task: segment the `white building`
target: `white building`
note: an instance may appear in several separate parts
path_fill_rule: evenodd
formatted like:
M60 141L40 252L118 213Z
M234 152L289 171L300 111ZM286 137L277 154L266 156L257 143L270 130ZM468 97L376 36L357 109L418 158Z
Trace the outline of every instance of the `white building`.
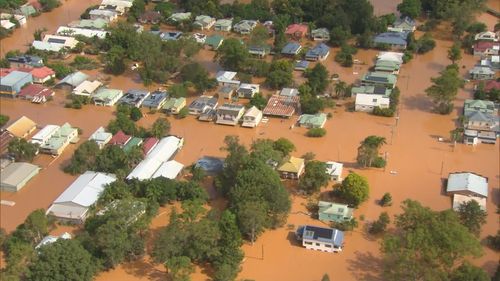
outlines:
M106 144L110 141L113 135L111 133L104 131L106 130L102 127L99 127L89 138L89 140L92 140L96 142L100 149L103 149Z
M99 9L106 10L110 10L114 11L120 15L121 15L127 11L132 7L133 3L133 1L121 0L102 0L101 5L100 4Z
M169 179L176 179L183 169L184 165L174 160L169 160L171 161L163 162L160 166L152 176L152 178L163 177Z
M26 16L19 14L13 14L5 13L1 13L0 15L0 19L3 20L9 20L9 22L11 18L14 18L19 24L21 26L25 25L27 22Z
M172 159L177 151L181 149L183 145L183 139L173 136L168 136L168 137L161 139L157 145L146 155L145 159L138 164L135 168L127 177L128 180L135 179L142 180L146 180L152 178L165 161L166 162Z
M47 125L37 133L31 138L30 142L34 144L38 144L40 146L46 143L60 128L60 126L56 125Z
M109 22L111 22L117 19L118 15L116 12L110 10L94 9L89 12L90 19L93 20L99 19L103 19Z
M377 60L392 61L397 63L401 65L403 62L403 55L405 54L398 52L380 52L377 57Z
M242 118L243 121L242 126L245 127L255 128L260 122L262 120L263 114L261 110L254 106L251 107L251 108L246 111Z
M373 112L374 108L377 107L384 108L388 108L390 104L390 101L389 97L377 95L369 94L361 94L361 93L356 95L355 107L355 111L372 112Z
M89 209L98 199L100 195L107 185L115 181L116 179L115 175L95 172L87 171L76 179L53 203L46 212L47 215L51 215L58 219L71 222L80 223L84 222L88 214Z
M72 93L75 95L85 96L89 96L93 95L100 86L102 86L102 83L96 80L91 82L92 81L85 80L75 88L74 88Z
M301 241L303 246L307 249L320 251L332 253L341 252L343 247L344 241L344 232L336 229L323 227L313 226L307 225L305 226L301 226L297 229L296 234L296 238Z
M51 235L45 236L41 241L35 248L35 249L39 249L40 247L54 243L60 239L64 239L68 240L72 238L71 234L65 232L59 236L55 236Z
M237 72L225 71L218 71L216 75L216 79L220 87L221 86L230 86L236 88L240 85L240 81L234 79L237 74Z
M258 84L241 83L236 92L239 98L245 98L249 99L253 97L254 95L260 91L260 85Z
M79 41L74 38L75 37L67 36L49 35L45 35L42 41L35 40L32 44L33 48L38 50L51 51L58 52L64 48L71 49L75 48Z
M327 168L326 172L334 182L335 181L341 182L342 180L343 164L341 163L331 161L327 161L329 162L326 162Z
M83 28L70 27L64 26L62 26L57 29L56 33L59 35L68 36L74 36L79 35L90 38L96 37L102 39L104 39L108 33L107 31L91 29Z

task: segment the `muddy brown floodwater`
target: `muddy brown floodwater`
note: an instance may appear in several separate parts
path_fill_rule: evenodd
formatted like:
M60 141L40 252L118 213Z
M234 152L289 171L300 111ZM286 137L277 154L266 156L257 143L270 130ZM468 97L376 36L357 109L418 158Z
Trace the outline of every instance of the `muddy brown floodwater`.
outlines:
M293 155L300 156L307 152L314 152L320 161L330 160L343 162L345 166L344 176L351 170L368 177L370 185L370 199L354 212L356 217L364 215L365 219L356 230L346 234L346 247L342 253L332 254L309 251L297 245L293 238L293 228L305 223L321 224L305 215L306 198L292 196L292 210L285 227L267 231L252 245L244 245L245 258L238 279L251 279L261 281L288 280L292 281L319 280L324 273L328 273L334 280L380 280L380 262L379 241L365 235L362 229L366 223L375 220L382 211L387 211L392 215L401 212L399 203L408 198L419 201L437 211L451 208L451 198L442 194L442 181L450 171L471 171L489 177L490 193L487 201L488 217L480 238L493 234L499 229L498 217L495 213L499 198L499 145L479 145L475 147L458 144L454 150L450 143L438 141L438 137L448 138L462 107L464 100L471 97L472 84L460 91L455 102L455 109L451 115L441 116L431 112L431 105L424 92L431 79L450 62L446 57L451 41L437 40L437 47L428 54L416 56L410 63L404 65L399 76L398 86L401 90L400 120L397 126L394 118L377 117L362 113L345 111L350 99L338 101L339 106L326 112L333 112L333 116L326 124L327 134L324 138L313 139L305 137L305 128L288 129L298 119L285 120L270 118L269 122L254 129L218 125L196 121L192 116L179 120L168 117L172 124L172 133L185 137L185 145L175 158L186 166L203 156L225 156L220 150L225 135L237 135L246 145L258 138L276 138L285 137L294 142L297 148ZM79 143L68 147L57 159L41 155L34 161L44 169L18 193L0 193L1 199L16 201L16 206L0 206L0 226L10 231L20 224L31 211L37 208L45 208L77 177L64 174L61 169L71 156L75 148L89 137L92 132L100 126L104 126L114 117L112 108L87 106L80 110L66 109L64 94L58 91L55 100L46 104L38 105L23 101L2 99L0 106L0 111L14 119L22 115L30 117L40 125L69 123L84 130ZM102 273L97 277L97 281L118 280L132 281L139 280L165 280L165 268L161 265L155 265L147 256L138 261L121 265L111 271ZM382 154L387 152L388 162L386 170L359 170L354 166L357 146L368 135L386 136L388 144L382 148ZM331 73L338 73L341 79L348 82L354 82L367 70L377 52L360 50L355 58L366 64L358 64L351 68L343 68L334 62L335 49L325 63ZM110 78L109 86L125 90L135 87L143 88L135 73L130 72L123 76ZM498 255L484 247L484 255L472 262L492 274L497 266ZM204 50L194 58L213 72L221 68L212 60L213 52ZM170 207L163 208L151 224L152 235L168 223L168 214ZM460 62L462 76L476 63L477 58L465 54ZM386 192L392 193L394 203L392 207L380 208L375 202ZM148 128L161 114L147 114L137 123ZM196 281L207 280L207 274L204 269L198 268L192 278ZM496 22L495 18L486 14L479 17L491 29ZM375 1L382 3L380 8L395 7L398 1ZM10 38L11 42L22 41L25 35L15 34ZM76 0L68 0L59 10L67 5L80 6ZM60 226L53 232L74 231ZM213 205L218 208L225 203L217 199ZM295 77L301 82L300 73L294 73ZM330 184L324 191L332 190ZM81 13L75 11L75 18ZM88 74L99 75L95 71Z

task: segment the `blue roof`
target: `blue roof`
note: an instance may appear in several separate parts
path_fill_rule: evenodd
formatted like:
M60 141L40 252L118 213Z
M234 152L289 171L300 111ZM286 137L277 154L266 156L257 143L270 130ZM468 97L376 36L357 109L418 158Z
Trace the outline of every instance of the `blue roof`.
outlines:
M154 91L143 101L142 106L147 107L156 107L160 106L161 103L165 101L165 100L168 96L168 93L165 91Z
M374 37L373 41L377 44L403 45L401 46L407 45L407 41L406 41L408 33L404 32L386 32L384 33L378 34L378 35Z
M27 76L31 77L33 75L30 73L18 71L12 71L7 75L3 77L0 79L1 85L9 86L13 86L17 84L19 81L24 80Z
M160 37L161 39L166 41L171 40L177 40L181 37L183 33L180 31L167 31L169 32L164 32L160 33Z
M295 55L301 47L301 45L297 43L293 42L290 42L286 44L281 51L282 55L283 54Z
M303 239L311 240L316 241L328 243L332 243L333 245L338 247L342 247L344 240L344 232L336 229L314 226L306 225L304 226L300 226L297 231L297 235Z
M297 61L295 65L295 68L304 68L304 69L308 67L309 66L309 62L304 60L299 60L301 61Z
M326 44L322 43L320 43L313 48L308 50L306 54L306 57L312 57L314 58L326 56L329 53L330 49Z
M17 56L8 58L8 61L16 63L22 63L28 65L30 65L35 67L39 67L43 66L43 59L37 56L25 55L21 55L23 56Z

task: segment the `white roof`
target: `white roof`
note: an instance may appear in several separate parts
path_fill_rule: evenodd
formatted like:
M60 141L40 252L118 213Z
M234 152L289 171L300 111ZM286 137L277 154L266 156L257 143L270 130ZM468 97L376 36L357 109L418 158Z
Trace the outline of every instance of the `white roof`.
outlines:
M108 132L106 132L104 128L101 125L89 138L89 140L93 140L99 143L99 142L103 142L107 143L112 138L112 134Z
M73 37L69 36L49 35L45 35L43 39L43 43L44 42L55 44L61 44L64 46L71 48L73 48L78 44L78 40L77 40ZM64 41L64 43L59 43L57 42L61 42Z
M89 12L89 15L103 16L108 17L114 17L118 14L115 12L110 10L94 9Z
M376 59L380 60L393 61L398 63L401 64L403 63L403 53L393 52L380 52Z
M163 163L171 159L179 148L182 146L183 140L174 136L168 136L168 137L161 139L155 147L146 155L145 159L138 164L135 168L127 177L127 179L131 179L135 178L141 180L150 179Z
M33 143L37 143L41 144L44 142L54 134L58 129L59 131L60 126L56 125L46 125L46 126L32 137L31 142Z
M390 103L390 99L387 97L382 96L378 95L368 94L357 94L356 96L356 100L355 104L357 105L378 106L383 105L387 105L387 107Z
M469 196L458 194L454 194L453 197L453 210L458 211L461 205L470 201L476 201L483 210L486 211L486 198L483 197Z
M79 84L73 91L73 93L79 95L88 95L94 92L97 88L101 86L103 84L99 81L90 81L86 80Z
M53 206L58 204L71 203L84 207L88 207L95 203L99 197L100 193L104 190L105 186L115 181L116 179L115 175L111 174L106 174L97 172L87 171L76 179L53 203Z
M253 106L247 110L244 114L244 116L250 116L254 117L260 115L258 114L262 114L262 111L257 108L256 106Z
M239 89L248 89L255 90L257 93L259 90L260 86L261 85L257 84L241 83L239 87Z
M101 3L101 5L108 5L121 7L125 8L129 8L132 7L133 3L132 1L116 0L103 0Z
M153 175L152 178L162 177L170 179L175 179L183 169L184 165L174 160L170 160L172 161L163 162L161 165Z
M342 175L343 165L342 163L334 162L332 161L328 161L330 162L326 162L327 168L327 174L332 175L338 176L340 177Z
M44 237L41 241L35 248L36 249L41 248L39 247L43 246L54 243L55 242L60 239L71 239L72 237L70 233L64 232L63 234L59 236L55 236L49 235Z
M0 20L0 24L3 28L7 29L11 29L15 27L15 24L13 23L9 20Z
M32 44L33 48L37 49L38 50L48 51L59 52L64 46L65 48L64 44L51 43L35 40Z
M219 82L229 82L233 81L233 79L237 74L237 72L225 71L218 71L216 75L216 80Z
M105 38L108 32L107 31L90 29L82 28L78 28L62 26L58 28L56 34L60 34L81 35L90 38L95 36L101 39Z
M488 197L488 183L487 178L472 173L465 172L461 173L451 173L448 178L447 187L447 192L454 192L469 191L484 197Z

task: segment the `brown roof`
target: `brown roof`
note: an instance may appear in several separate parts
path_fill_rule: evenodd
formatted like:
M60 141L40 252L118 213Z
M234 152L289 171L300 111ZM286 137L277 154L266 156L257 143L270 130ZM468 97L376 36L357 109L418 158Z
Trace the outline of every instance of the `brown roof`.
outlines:
M24 138L26 137L32 132L36 129L36 123L30 119L25 116L22 116L6 128L6 130L10 132L13 135L19 138Z
M477 42L473 47L474 51L478 51L482 52L486 51L486 50L494 47L495 46L500 46L500 43L496 42L486 41L480 41L482 42Z
M495 89L499 90L500 88L500 82L498 82L494 80L489 80L491 81L487 81L484 88L485 91L489 91L493 89Z
M120 130L112 137L109 143L109 144L114 145L118 145L122 146L126 144L132 137L130 135L126 135L123 131Z
M263 111L263 115L267 115L285 117L289 117L293 115L296 110L298 110L300 98L297 96L286 96L272 95L269 100L267 104Z

